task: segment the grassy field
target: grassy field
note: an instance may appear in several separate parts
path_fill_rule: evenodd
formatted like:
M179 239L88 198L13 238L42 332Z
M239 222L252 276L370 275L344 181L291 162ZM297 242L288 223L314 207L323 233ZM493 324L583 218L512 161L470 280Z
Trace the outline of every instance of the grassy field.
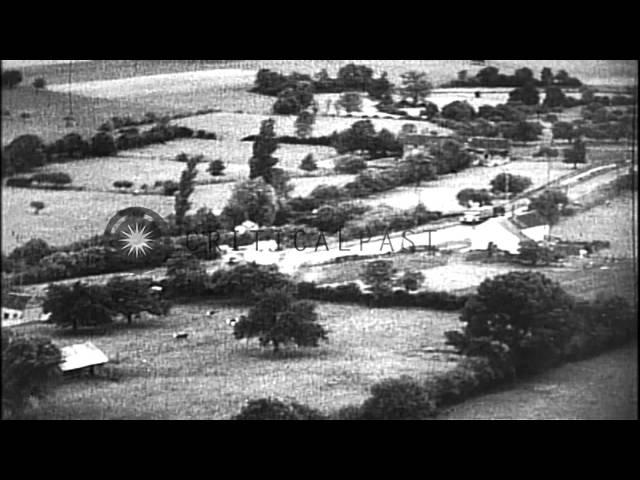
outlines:
M23 326L23 331L53 335L56 343L64 345L91 340L116 362L111 368L120 380L80 379L67 381L38 406L32 414L38 418L67 419L224 419L237 412L248 399L269 396L294 399L325 411L353 403L361 403L368 395L368 387L381 379L402 374L417 376L431 375L455 366L455 356L423 352L426 347L443 348L445 331L457 327L457 314L411 309L364 309L360 307L320 303L318 309L321 321L329 330L329 342L316 349L292 349L277 358L254 343L234 340L230 328L224 322L225 318L245 312L243 306L179 305L167 318L155 320L147 326L127 331L119 329L107 337L63 336L48 326ZM171 334L179 330L191 332L186 342L176 342ZM212 306L220 310L212 318L203 313Z

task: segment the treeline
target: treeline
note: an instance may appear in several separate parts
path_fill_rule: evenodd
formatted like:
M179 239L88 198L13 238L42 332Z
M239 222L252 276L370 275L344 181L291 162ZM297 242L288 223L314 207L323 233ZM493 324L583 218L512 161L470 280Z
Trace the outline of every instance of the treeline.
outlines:
M141 132L136 128L129 128L115 135L107 131L100 131L89 139L85 139L79 133L70 133L53 142L45 143L39 136L30 134L18 136L2 149L2 176L10 176L14 174L27 172L50 163L59 163L93 157L109 156L114 155L120 150L127 150L184 138L215 138L215 134L200 130L196 132L188 127L160 123L148 130Z
M552 85L560 87L575 88L582 86L582 82L578 78L572 77L564 70L560 70L554 74L550 68L546 67L542 69L539 78L535 78L533 71L526 67L515 70L514 75L501 74L499 69L492 66L488 66L478 71L476 75L472 77L468 76L468 72L464 69L458 73L458 78L442 85L441 88L470 87L520 87L526 84L530 83L538 87L544 87Z
M286 89L295 88L301 83L307 83L311 88L313 93L341 93L351 91L358 91L365 92L374 98L380 98L384 93L388 92L393 88L393 84L387 79L386 73L382 73L379 77L375 78L372 69L364 65L358 65L351 63L340 68L336 78L330 77L325 68L313 76L294 72L288 75L266 69L262 69L258 71L252 92L273 96L277 96Z

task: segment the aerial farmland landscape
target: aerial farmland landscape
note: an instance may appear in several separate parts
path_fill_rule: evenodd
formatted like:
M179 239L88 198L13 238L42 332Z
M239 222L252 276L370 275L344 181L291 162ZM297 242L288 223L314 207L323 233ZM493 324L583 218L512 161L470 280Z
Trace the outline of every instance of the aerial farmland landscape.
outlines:
M2 60L2 418L18 420L292 420L637 419L637 60Z

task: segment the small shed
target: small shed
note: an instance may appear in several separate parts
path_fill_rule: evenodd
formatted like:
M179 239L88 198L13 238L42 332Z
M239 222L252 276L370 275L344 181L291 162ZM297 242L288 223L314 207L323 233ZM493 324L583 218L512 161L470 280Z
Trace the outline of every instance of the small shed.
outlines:
M86 342L82 344L76 344L61 348L62 358L60 368L63 373L78 371L84 369L89 369L93 374L95 366L103 365L109 361L108 357L98 348L91 342Z

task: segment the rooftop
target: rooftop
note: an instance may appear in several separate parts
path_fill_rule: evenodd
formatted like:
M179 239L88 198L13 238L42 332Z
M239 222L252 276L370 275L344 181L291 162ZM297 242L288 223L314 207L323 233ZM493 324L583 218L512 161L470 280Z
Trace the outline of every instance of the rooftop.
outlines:
M510 218L510 221L516 226L521 229L525 229L545 225L549 223L535 210L519 215Z

